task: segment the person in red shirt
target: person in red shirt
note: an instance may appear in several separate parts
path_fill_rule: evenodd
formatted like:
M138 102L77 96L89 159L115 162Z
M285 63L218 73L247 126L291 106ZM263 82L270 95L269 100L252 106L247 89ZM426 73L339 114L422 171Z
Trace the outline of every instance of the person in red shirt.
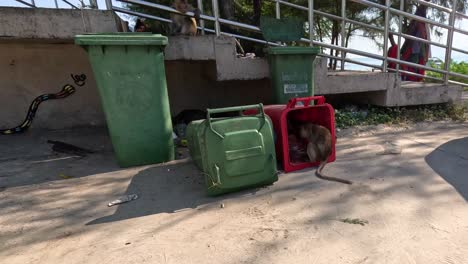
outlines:
M430 56L430 45L426 43L416 40L410 39L406 39L401 49L401 60L425 66ZM428 29L427 25L423 22L413 19L410 24L407 30L406 34L414 36L425 40L429 40L430 36L430 32ZM425 75L425 70L421 68L418 68L403 64L401 64L401 70L416 73L421 75ZM419 82L424 81L422 77L410 75L402 73L402 81L412 81ZM427 6L420 4L417 9L415 15L426 18L427 10Z
M392 33L389 33L389 38L391 45L391 46L388 50L387 56L390 58L398 59L397 58L399 50L398 45L396 44ZM388 62L388 66L386 66L390 69L396 69L396 63L394 62Z
M389 33L389 38L391 45L387 53L388 58L397 58L399 51L401 60L425 66L430 56L430 45L421 41L410 39L405 39L400 52L398 45L394 42L393 34ZM405 33L425 40L430 40L430 31L425 23L417 20L412 20L408 28ZM421 75L425 75L425 70L420 68L414 67L404 64L400 64L400 69L404 71L416 73ZM403 73L401 73L402 81L412 81L419 82L423 81L423 77L415 76ZM427 6L420 4L417 9L415 15L420 16L425 18L427 13ZM388 62L387 69L396 69L396 62ZM424 1L429 2L429 0Z

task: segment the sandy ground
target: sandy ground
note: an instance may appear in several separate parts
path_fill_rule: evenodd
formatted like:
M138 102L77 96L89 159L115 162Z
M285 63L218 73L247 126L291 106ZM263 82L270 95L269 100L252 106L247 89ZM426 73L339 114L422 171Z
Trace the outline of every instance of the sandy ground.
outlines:
M378 127L339 131L337 162L328 165L325 171L328 175L351 179L356 183L351 186L318 180L312 170L280 175L279 181L272 186L214 198L205 197L201 175L189 160L180 160L169 164L126 169L119 169L113 159L109 140L104 130L89 129L69 131L51 131L44 133L0 137L0 263L10 264L43 263L113 263L388 263L438 263L455 264L468 263L468 123L443 122L399 128ZM84 158L53 154L46 142L47 139L56 139L97 150L97 153ZM118 206L108 207L107 203L121 195L137 193L140 199ZM387 141L401 145L404 151L399 155L378 155ZM358 218L369 222L363 226L340 222L346 218Z

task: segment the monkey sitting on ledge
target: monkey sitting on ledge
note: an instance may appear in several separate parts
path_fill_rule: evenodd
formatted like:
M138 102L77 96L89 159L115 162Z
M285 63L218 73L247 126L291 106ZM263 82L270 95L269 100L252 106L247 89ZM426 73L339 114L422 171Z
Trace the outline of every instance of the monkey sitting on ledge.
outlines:
M186 35L195 36L197 33L197 21L200 17L200 10L197 8L195 8L185 0L174 0L172 7L181 13L184 14L188 12L194 12L195 18L173 13L171 15L172 24L171 25L171 35Z

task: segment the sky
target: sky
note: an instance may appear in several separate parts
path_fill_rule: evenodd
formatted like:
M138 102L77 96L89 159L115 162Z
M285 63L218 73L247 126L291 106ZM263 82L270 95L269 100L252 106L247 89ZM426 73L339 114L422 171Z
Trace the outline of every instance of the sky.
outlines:
M362 50L375 54L382 55L383 53L373 41L365 37L359 36L353 36L350 41L349 48L353 49ZM468 50L468 36L467 36L455 32L454 37L453 46L464 50ZM363 62L379 65L381 64L380 60L376 60L369 58L364 58L358 55L348 54L347 57ZM445 56L445 49L433 46L431 47L432 57L444 60ZM35 0L36 5L39 7L55 7L55 3L54 0ZM456 52L452 52L452 59L456 61L468 61L468 55ZM25 6L13 0L0 0L0 6ZM442 44L445 44L447 36L444 30L445 34L439 38L432 34L431 40ZM456 25L459 28L468 29L468 22L467 18L462 20L457 20ZM350 69L365 69L367 68L347 63L346 67ZM105 9L105 0L97 0L99 8ZM70 7L61 0L57 0L59 3L59 7L64 8L68 8ZM79 0L67 0L77 6L81 5ZM122 6L123 3L113 0L113 4L116 6ZM85 0L85 3L89 3L89 0ZM32 0L23 0L29 2ZM128 17L123 17L124 19L128 19ZM395 38L396 42L397 38Z
M36 6L41 7L55 7L55 3L54 0L35 0L35 2ZM20 3L19 3L14 0L0 0L0 6L26 6ZM61 0L57 0L58 3L60 8L69 8L70 6L65 3ZM97 0L99 8L104 9L105 7L105 0ZM79 6L81 1L77 0L66 0L69 2L75 5L75 6ZM89 4L89 0L84 0L85 4ZM23 0L23 1L31 3L31 0ZM115 2L117 1L112 1Z

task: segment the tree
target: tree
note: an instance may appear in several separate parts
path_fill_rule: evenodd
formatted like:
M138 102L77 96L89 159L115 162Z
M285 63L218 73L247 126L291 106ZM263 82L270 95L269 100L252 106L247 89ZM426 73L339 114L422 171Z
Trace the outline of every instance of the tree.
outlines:
M262 0L252 0L253 4L253 13L254 13L253 17L254 23L255 25L259 25L260 19L262 8Z
M427 18L441 23L445 23L449 20L450 14L441 10L433 8L428 8ZM383 46L383 33L370 29L365 29L364 36L370 37L381 49ZM414 14L418 5L418 4L413 2L409 0L401 0L404 1L403 10L408 13ZM468 0L457 0L457 8L456 8L458 12L465 13L468 7ZM429 2L448 8L452 8L453 0L432 0ZM383 28L385 21L384 16L384 12L380 12L374 21L374 25L378 26ZM398 31L399 17L394 15L390 19L390 28L394 31ZM407 32L411 19L406 18L408 17L403 17L402 22L402 33ZM431 29L436 36L441 37L444 31L437 27L430 25ZM400 10L400 5L398 1L396 3L392 3L392 8ZM380 4L385 5L385 0L373 1Z
M359 33L374 40L382 49L383 45L383 32L351 23L345 23L345 33L343 37L342 32L342 22L319 15L314 15L314 39L321 42L328 42L333 45L341 46L340 42L344 39L345 47L347 47L352 37ZM273 1L251 0L219 0L220 12L221 17L243 23L258 25L260 16L275 16L275 4ZM349 19L363 23L383 28L385 21L385 12L379 9L366 6L362 4L351 1L346 1L346 15ZM341 17L341 0L315 0L315 9L330 14ZM296 17L308 21L307 12L283 5L281 5L281 17ZM157 10L136 5L129 5L130 9L145 13L159 16L169 18L167 12ZM243 30L235 27L223 26L221 30L256 38L262 38L259 33ZM247 41L242 41L242 44L247 52L254 52L258 55L262 55L264 45ZM449 17L447 13L433 8L428 14L429 18L443 23L447 21ZM402 0L404 3L404 11L414 14L417 4L410 0ZM156 32L161 33L167 33L167 25L157 22L152 22ZM453 0L432 0L431 2L442 6L451 8ZM458 0L457 9L460 12L465 12L468 6L468 0ZM205 8L204 13L208 15L212 15L211 6L211 0L203 0L203 4ZM395 31L399 23L397 15L391 15L390 20L391 28ZM292 3L303 6L308 6L308 0L288 0ZM168 5L172 4L172 0L146 0L148 1ZM328 68L337 69L337 59L330 59ZM403 26L402 30L405 32L409 24L410 20L405 17L402 22ZM329 54L336 57L340 56L340 51L331 49ZM391 1L393 9L400 9L399 1ZM380 4L385 6L385 0L368 0ZM214 28L213 23L208 21L205 23L208 28ZM434 29L439 36L443 33L439 29ZM197 5L194 0L192 5ZM307 38L308 32L304 32Z

